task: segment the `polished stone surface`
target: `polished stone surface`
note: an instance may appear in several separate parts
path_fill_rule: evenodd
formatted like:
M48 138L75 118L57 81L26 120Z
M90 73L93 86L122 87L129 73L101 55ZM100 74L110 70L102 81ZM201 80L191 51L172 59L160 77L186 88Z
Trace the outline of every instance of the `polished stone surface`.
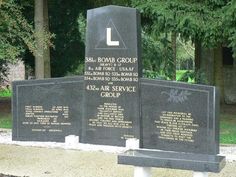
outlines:
M124 146L127 139L134 138L139 139L142 150L130 150L118 156L118 163L137 166L169 168L209 172L218 172L225 166L225 158L217 155L219 151L219 96L216 88L211 86L197 85L168 81L141 79L142 71L140 54L141 44L140 15L136 9L116 6L107 6L87 11L87 28L84 77L65 78L25 81L17 81L13 83L13 140L26 141L55 141L64 142L67 135L68 144L76 144L78 135L81 143L120 146Z
M12 108L13 118L13 132L12 139L19 141L41 141L64 142L67 135L79 135L81 130L82 109L83 97L83 77L72 77L68 78L59 78L40 80L14 81L12 86L13 88Z
M215 87L211 86L184 83L169 81L157 80L141 79L141 96L142 104L141 102L142 112L142 146L140 147L151 149L158 149L168 151L187 152L201 154L219 154L219 99L217 91Z
M189 153L177 152L173 152L150 150L129 150L124 153L119 155L118 156L118 164L131 165L145 167L151 167L168 168L177 169L188 170L204 172L213 172L217 173L221 171L224 167L226 163L225 158L226 157L220 156L201 154Z
M86 48L84 84L85 84L83 129L82 133L81 142L85 143L107 145L125 146L125 140L129 138L140 138L140 98L139 79L141 75L140 50L140 16L136 9L117 6L106 6L100 8L89 10L87 14L87 25Z

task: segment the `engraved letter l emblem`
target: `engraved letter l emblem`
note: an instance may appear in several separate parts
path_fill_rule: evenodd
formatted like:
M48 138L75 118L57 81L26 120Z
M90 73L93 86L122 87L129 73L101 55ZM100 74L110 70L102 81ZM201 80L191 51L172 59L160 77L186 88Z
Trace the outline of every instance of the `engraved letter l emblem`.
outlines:
M112 41L111 38L111 28L107 28L107 32L106 30L107 34L107 41L106 42L108 46L119 46L119 41Z

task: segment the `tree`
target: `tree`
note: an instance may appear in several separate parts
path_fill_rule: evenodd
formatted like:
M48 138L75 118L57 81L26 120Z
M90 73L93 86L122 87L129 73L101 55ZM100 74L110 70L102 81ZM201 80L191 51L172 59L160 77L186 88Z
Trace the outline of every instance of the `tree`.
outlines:
M139 0L137 1L133 1L133 5L138 8L142 12L144 17L150 19L150 24L153 30L157 32L175 32L179 34L183 40L189 41L189 39L195 42L195 40L201 41L202 44L207 47L216 47L218 43L223 41L222 37L223 35L222 19L223 13L222 8L226 3L217 3L218 1L222 1L224 0L213 1L209 1L201 0L203 1L191 0L192 1L184 0L171 0L149 1L151 0L143 1Z
M26 19L25 14L21 13L24 12L24 7L32 3L32 2L21 0L23 1L10 0L8 1L4 0L0 0L0 30L1 35L0 36L0 60L6 60L12 62L22 57L27 50L35 56L39 54L37 52L40 47L47 48L48 45L51 45L50 38L53 36L49 33L45 33L42 38L42 33L38 32L35 32L34 27L33 29L32 20L31 22ZM39 39L40 37L40 42L35 39Z
M235 28L233 25L235 21L235 1L225 0L203 0L199 1L191 0L168 0L152 1L148 0L144 1L138 0L132 2L134 6L138 8L142 12L144 17L150 19L151 25L153 29L157 32L175 32L181 35L182 39L186 40L191 39L194 43L196 40L200 41L206 47L216 47L218 43L225 42L225 40L230 41L227 43L233 47L234 36L235 32ZM229 28L227 29L224 28L226 27L221 25L225 25Z
M44 42L43 42L45 38L49 32L48 12L48 4L47 0L35 0L35 14L34 19L35 23L36 41L35 61L35 75L37 79L51 77L50 60L50 54L49 45L47 42L46 46Z
M0 0L0 82L2 82L6 76L8 72L8 62L12 63L21 58L26 49L27 49L33 53L35 50L34 31L32 25L30 25L23 15L22 12L22 7L15 3L16 2L12 0L10 1Z
M55 47L51 51L51 55L52 77L56 77L68 75L79 75L83 74L84 59L85 51L85 29L86 25L85 22L86 14L86 10L89 9L109 4L124 5L128 4L129 0L115 0L111 1L105 0L100 0L78 1L49 0L48 3L49 9L50 27L50 31L55 35L55 39L53 40Z
M176 79L176 66L177 60L176 62L177 58L177 54L176 51L177 53L177 48L176 44L177 40L177 34L174 32L172 32L171 35L171 40L173 55L173 64L175 67L173 72L172 79L173 80L175 81Z
M222 24L223 28L224 38L227 42L228 47L232 47L234 58L236 58L236 30L235 26L236 22L236 1L232 0L233 1L229 1L224 7L223 5L222 12Z
M151 33L148 28L147 30L145 24L143 24L142 39L142 59L144 71L144 77L148 77L155 78L160 77L164 79L168 79L172 77L172 71L174 71L173 58L173 54L171 48L171 44L169 40L167 35L156 35L155 33ZM85 45L85 32L86 22L85 15L81 13L79 16L78 21L79 30L81 38L81 40ZM105 5L109 4L108 1L92 1L93 5L94 6L98 6ZM114 1L116 5L125 5L129 4L129 1L123 1L125 0L121 1Z
M189 0L163 0L155 1L147 0L145 1L139 0L135 1L132 1L132 4L140 10L145 18L148 18L150 23L151 28L158 33L165 33L167 32L180 34L181 38L186 41L190 40L194 42L196 47L195 54L195 64L196 68L200 68L201 56L201 48L213 48L218 55L215 55L215 79L214 84L221 88L221 95L224 95L223 73L222 68L222 58L221 47L222 43L223 43L233 48L234 55L236 55L236 31L235 26L236 18L236 2L232 0Z
M114 4L113 5L128 6L132 5L131 4L131 0L88 0L87 3L88 1L88 6L93 7L93 8L96 7L102 6Z
M3 60L14 61L19 58L19 57L27 48L32 52L36 51L35 50L34 41L34 31L32 25L30 25L24 17L21 12L22 8L19 6L13 1L7 1L1 0L0 3L0 60Z
M145 28L142 33L142 59L144 71L144 73L143 73L145 77L154 78L171 79L173 76L173 71L175 70L173 60L173 56L172 45L168 38L167 34L165 35L160 35L150 34L147 29L146 31Z
M50 30L55 36L53 42L55 47L51 51L51 61L52 77L59 77L67 75L79 75L83 74L83 73L85 46L83 42L81 42L81 38L84 38L80 34L78 28L82 25L79 21L80 14L81 15L85 16L87 7L87 1L74 1L54 0L50 0L48 3L49 8Z
M8 76L8 71L9 69L7 64L7 60L0 60L0 91L1 89L2 84L1 86L1 84L5 82L6 80L7 74Z

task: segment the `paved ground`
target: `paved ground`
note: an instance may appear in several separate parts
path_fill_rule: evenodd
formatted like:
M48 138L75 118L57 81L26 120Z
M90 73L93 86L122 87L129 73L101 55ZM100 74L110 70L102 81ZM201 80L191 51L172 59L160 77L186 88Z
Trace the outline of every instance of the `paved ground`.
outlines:
M33 177L133 177L133 166L119 165L117 163L117 153L124 151L124 148L106 147L100 146L102 147L80 144L76 144L72 146L69 146L64 143L18 142L13 142L11 139L11 131L7 129L0 129L0 177L2 177L1 174L9 175ZM220 174L209 173L209 177L236 177L236 145L226 146L221 146L221 154L226 155L228 161L226 166ZM152 168L152 177L191 177L193 176L191 171ZM67 148L72 148L75 150L70 150ZM101 152L101 150L105 151L107 152Z
M18 176L39 177L133 177L133 167L131 166L119 165L116 163L117 159L117 155L113 153L96 152L92 152L76 150L55 149L49 148L26 147L22 146L10 145L0 145L0 173L14 175ZM193 176L191 171L163 169L152 168L152 177L189 177ZM236 162L230 163L228 162L226 166L220 174L214 174L210 173L209 177L236 177Z

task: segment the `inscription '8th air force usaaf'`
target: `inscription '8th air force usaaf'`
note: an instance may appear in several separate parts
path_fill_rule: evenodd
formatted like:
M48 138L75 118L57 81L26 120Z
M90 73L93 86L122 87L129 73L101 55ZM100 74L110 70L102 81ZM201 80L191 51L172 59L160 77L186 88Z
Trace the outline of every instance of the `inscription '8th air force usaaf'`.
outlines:
M99 83L99 86L95 84L89 85L86 86L86 90L95 91L96 91L100 92L100 96L103 97L109 97L116 98L120 97L122 93L133 93L137 92L137 90L136 85L131 84L133 83L137 83L138 81L138 72L135 72L135 69L134 64L137 64L138 60L137 58L121 57L96 57L98 58L90 57L86 57L85 60L86 63L91 63L90 65L85 72L85 80L90 81L103 81L107 84L101 85ZM91 64L96 62L96 66L92 67ZM120 82L125 83L127 83L124 85L119 85Z

